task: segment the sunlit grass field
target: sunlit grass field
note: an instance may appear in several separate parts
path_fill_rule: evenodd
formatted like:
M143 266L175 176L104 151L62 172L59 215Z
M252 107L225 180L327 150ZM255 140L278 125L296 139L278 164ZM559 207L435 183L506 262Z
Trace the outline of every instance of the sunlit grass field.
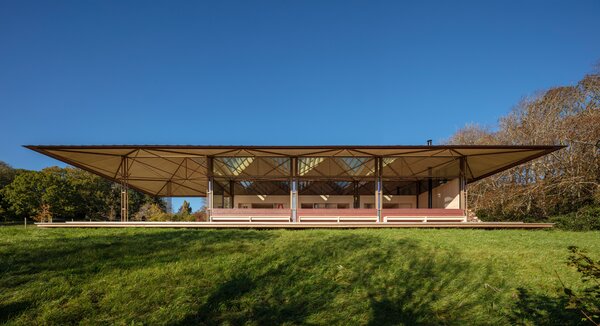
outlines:
M27 325L36 324L256 324L364 324L377 325L400 324L451 324L578 323L579 315L564 309L559 279L575 288L581 287L577 272L566 265L567 246L576 245L586 250L595 258L600 258L600 232L577 233L565 231L388 229L352 230L201 230L179 229L39 229L34 227L0 226L0 323Z

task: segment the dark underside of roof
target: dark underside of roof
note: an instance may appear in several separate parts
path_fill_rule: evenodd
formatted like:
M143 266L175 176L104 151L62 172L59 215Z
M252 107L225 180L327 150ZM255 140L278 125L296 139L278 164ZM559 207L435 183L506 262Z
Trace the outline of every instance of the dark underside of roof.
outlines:
M465 162L462 169L468 182L473 182L540 157L562 148L563 146L501 146L458 145L436 146L204 146L182 145L95 145L89 146L45 145L25 147L108 179L119 182L125 178L130 187L151 195L166 196L205 196L210 174L216 179L229 180L238 182L255 180L286 181L293 175L302 180L315 181L333 180L342 181L374 180L377 159L381 161L381 176L383 180L402 181L457 178L461 172L461 162ZM208 169L212 161L212 172Z

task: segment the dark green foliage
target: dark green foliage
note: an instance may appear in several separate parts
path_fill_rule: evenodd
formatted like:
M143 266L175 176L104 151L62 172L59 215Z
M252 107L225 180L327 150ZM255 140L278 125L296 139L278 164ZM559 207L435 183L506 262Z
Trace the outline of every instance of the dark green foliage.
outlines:
M4 198L2 190L4 187L12 182L16 176L17 172L16 170L6 163L0 160L0 219L5 221L9 219L13 215L9 208L9 205Z
M170 215L169 220L172 221L186 221L190 222L192 221L196 221L196 217L193 214L189 213L184 213L178 212L180 213Z
M52 167L37 171L24 171L17 173L13 180L0 191L0 195L5 212L5 216L11 215L20 219L25 218L32 218L38 215L44 205L48 206L53 217L57 220L83 219L88 220L118 220L120 212L120 186L108 180L76 168L67 167L67 168ZM136 213L144 203L155 203L164 208L164 204L160 199L143 194L133 190L129 190L129 208L132 213Z
M2 161L0 161L0 189L9 184L13 181L17 174L17 170L13 169L11 166L6 163Z
M63 169L55 167L45 169L40 172L34 171L30 171L24 172L16 176L13 181L2 190L4 198L10 206L9 207L17 216L22 217L34 218L41 210L43 205L48 205L53 216L62 216L66 218L73 218L76 211L76 193Z
M511 324L516 325L583 325L586 323L581 321L579 312L570 309L565 309L569 301L567 297L560 297L556 298L545 294L540 294L524 288L517 288L517 300L508 317Z
M511 323L518 324L567 325L565 324L597 325L600 321L600 261L595 261L583 251L575 246L569 246L569 255L567 261L568 266L575 267L580 274L580 282L584 287L576 291L565 284L557 274L563 290L563 294L557 298L551 298L547 296L532 293L528 289L518 288L518 300L510 317Z
M571 309L576 310L581 314L582 319L596 324L600 324L600 260L595 261L583 251L575 246L570 246L569 250L571 254L568 259L568 265L576 268L581 276L581 280L586 286L582 291L575 291L570 288L563 285L565 294L567 295L569 301L567 307Z
M550 222L556 223L557 228L568 230L579 231L600 230L600 205L590 205L582 208L575 212L556 216L550 218Z

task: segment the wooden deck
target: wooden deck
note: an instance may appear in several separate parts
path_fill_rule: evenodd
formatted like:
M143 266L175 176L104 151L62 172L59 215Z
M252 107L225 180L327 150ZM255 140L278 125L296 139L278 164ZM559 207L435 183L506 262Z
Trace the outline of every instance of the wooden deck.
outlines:
M384 223L364 222L345 222L335 223L325 222L313 223L303 222L299 223L283 222L238 222L232 223L204 222L68 222L64 223L36 223L36 226L44 228L158 228L183 228L228 229L313 229L321 228L328 229L383 228L450 228L483 229L533 229L552 228L554 224L550 223L495 222L480 222L476 223L464 222L429 222L425 223L421 222L414 223L406 222L395 223L391 222Z

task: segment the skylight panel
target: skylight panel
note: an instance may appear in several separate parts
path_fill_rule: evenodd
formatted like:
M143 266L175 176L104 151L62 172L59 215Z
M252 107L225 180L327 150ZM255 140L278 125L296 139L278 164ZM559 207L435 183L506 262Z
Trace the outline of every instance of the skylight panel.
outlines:
M317 166L324 161L324 158L320 157L308 157L304 158L299 159L299 169L298 173L300 176L304 176L312 170Z
M374 172L373 168L370 168L367 163L373 159L367 158L345 157L340 159L347 168L347 173L353 176L368 175Z
M244 170L254 161L254 157L230 157L226 158L222 159L223 162L230 171L230 174L234 176L238 176L243 173Z

